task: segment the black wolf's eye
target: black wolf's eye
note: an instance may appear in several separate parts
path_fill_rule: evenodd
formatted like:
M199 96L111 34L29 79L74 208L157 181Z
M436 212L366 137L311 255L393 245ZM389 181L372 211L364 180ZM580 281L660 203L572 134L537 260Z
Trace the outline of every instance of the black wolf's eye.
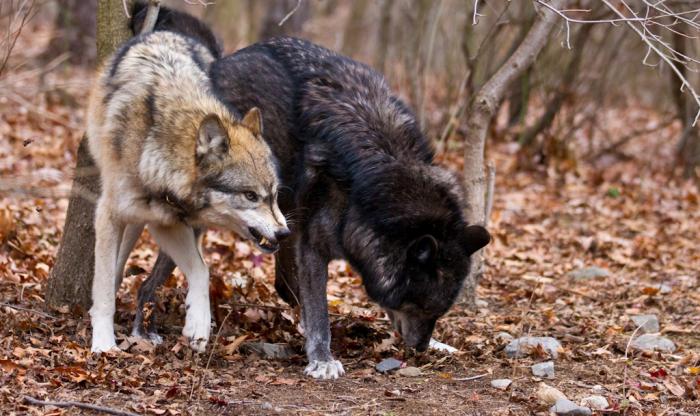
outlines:
M247 199L252 202L257 202L258 200L258 195L254 192L250 191L246 191L244 194L246 198Z

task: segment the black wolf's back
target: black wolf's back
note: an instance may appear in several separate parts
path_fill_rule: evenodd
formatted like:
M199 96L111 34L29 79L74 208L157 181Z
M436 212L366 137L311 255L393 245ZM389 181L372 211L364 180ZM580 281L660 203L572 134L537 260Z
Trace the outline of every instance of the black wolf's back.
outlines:
M222 48L220 43L209 27L194 16L165 7L161 6L158 14L158 18L154 30L162 30L175 32L194 39L200 42L211 52L215 59L219 59L222 55ZM143 1L136 1L133 6L131 12L132 17L130 23L130 28L135 35L140 33L146 14L148 5Z

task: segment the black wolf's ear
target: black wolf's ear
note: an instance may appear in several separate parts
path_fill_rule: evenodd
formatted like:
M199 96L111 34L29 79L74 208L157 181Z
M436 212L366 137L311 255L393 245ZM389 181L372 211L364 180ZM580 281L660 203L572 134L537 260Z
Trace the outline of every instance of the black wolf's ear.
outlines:
M252 107L245 115L241 123L244 127L248 128L254 135L258 136L262 135L263 128L263 124L262 116L260 110L256 107Z
M426 234L426 235L420 237L412 242L409 247L409 255L416 259L422 264L426 264L432 260L437 252L438 244L434 237Z
M466 227L465 231L465 235L467 254L470 255L482 248L486 246L490 242L491 238L489 233L483 226L475 225L471 225Z
M229 145L229 138L217 115L211 114L205 117L201 123L197 134L196 151L196 158L198 162L212 156L216 157L228 151Z

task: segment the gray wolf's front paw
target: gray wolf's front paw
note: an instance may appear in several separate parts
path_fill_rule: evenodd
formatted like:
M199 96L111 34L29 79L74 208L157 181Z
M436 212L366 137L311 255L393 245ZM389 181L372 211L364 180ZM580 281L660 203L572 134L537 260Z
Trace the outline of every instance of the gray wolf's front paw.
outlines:
M337 379L345 374L343 367L340 361L336 360L326 361L322 361L314 360L308 364L304 371L305 374L316 379L328 380L329 379Z
M191 348L197 352L201 353L205 351L210 334L211 318L208 299L204 301L187 303L189 307L186 314L186 321L183 329L182 334L189 339Z

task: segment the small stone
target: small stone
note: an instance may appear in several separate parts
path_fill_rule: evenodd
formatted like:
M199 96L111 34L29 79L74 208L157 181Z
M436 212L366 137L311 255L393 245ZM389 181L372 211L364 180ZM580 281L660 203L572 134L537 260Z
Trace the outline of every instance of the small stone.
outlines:
M592 413L590 409L586 407L582 407L577 405L573 402L567 399L558 399L554 405L550 408L550 412L556 413L557 415L574 416L590 416Z
M533 375L538 377L545 378L550 378L548 379L554 378L554 361L547 361L540 363L534 364L531 368Z
M512 380L508 379L495 379L491 381L491 386L497 389L505 391L512 383Z
M400 368L397 372L397 374L401 376L408 377L417 377L421 375L422 375L422 373L420 369L416 367L408 366L410 367Z
M487 308L489 303L481 299L477 299L475 302L475 306L478 308Z
M393 358L388 358L383 360L375 366L376 370L381 373L385 373L401 368L402 362L392 357Z
M293 348L288 344L280 343L272 344L274 343L256 342L245 342L240 346L244 351L253 352L263 357L270 359L288 359L296 354Z
M274 406L270 403L268 402L264 402L261 404L261 408L264 410L273 410Z
M569 278L578 281L582 281L594 279L599 279L606 278L610 276L610 272L606 269L595 266L578 269L573 271L568 274Z
M528 354L532 348L536 348L539 344L546 352L548 352L552 358L556 359L558 355L558 351L561 347L561 344L555 339L551 337L521 337L510 342L505 349L506 355L511 358L516 358L524 356Z
M494 337L497 342L502 343L506 343L512 341L514 337L510 334L506 332L499 332Z
M656 351L669 352L674 352L676 348L675 344L670 340L658 334L644 334L634 339L631 343L631 347L641 351L650 352Z
M636 327L640 327L640 332L645 333L658 333L660 330L659 322L657 316L652 314L646 315L640 315L632 316L631 319Z
M608 408L609 404L606 398L602 396L598 395L588 397L584 398L580 401L581 406L587 407L596 410L603 410Z
M567 399L566 395L557 389L548 385L545 383L540 383L536 392L536 396L546 405L551 405L557 402L557 400L563 399Z
M667 294L672 292L672 287L666 284L663 284L663 283L659 285L659 293L663 294Z

